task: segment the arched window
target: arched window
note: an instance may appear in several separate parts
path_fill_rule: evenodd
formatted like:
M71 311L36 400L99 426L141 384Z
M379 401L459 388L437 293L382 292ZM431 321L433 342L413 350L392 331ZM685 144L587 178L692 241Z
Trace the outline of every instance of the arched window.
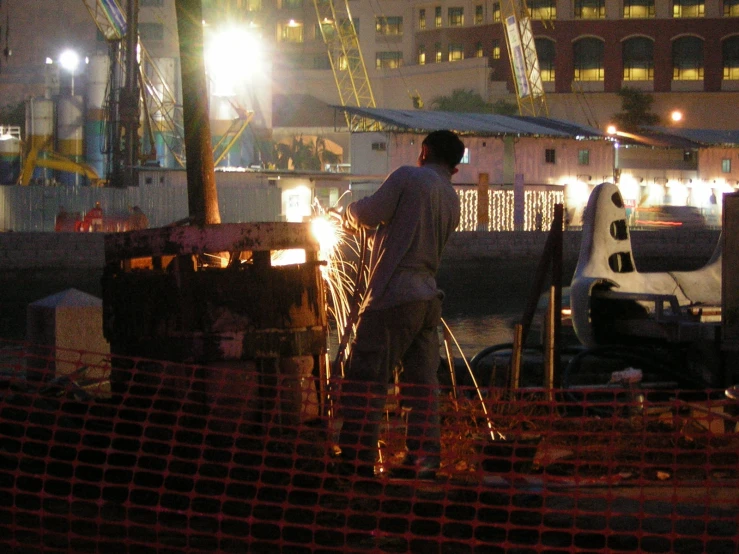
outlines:
M733 36L723 41L722 48L723 74L723 79L728 80L739 80L739 36Z
M555 43L553 40L546 38L535 38L535 44L542 81L547 82L551 82L555 81Z
M703 40L697 37L688 36L679 38L673 41L672 49L673 71L673 80L702 80L704 68L703 55Z
M645 81L654 79L653 47L654 45L651 39L644 37L634 37L624 41L622 47L623 71L623 81Z
M584 38L575 42L573 46L574 60L574 79L577 81L604 81L604 76L603 60L604 56L604 41L594 38Z

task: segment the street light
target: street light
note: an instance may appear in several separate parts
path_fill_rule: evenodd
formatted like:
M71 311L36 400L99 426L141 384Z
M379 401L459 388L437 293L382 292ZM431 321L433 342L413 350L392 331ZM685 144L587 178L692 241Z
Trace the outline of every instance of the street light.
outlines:
M80 62L80 58L76 51L70 49L62 52L59 58L59 62L62 67L70 73L71 77L71 95L74 96L74 76Z

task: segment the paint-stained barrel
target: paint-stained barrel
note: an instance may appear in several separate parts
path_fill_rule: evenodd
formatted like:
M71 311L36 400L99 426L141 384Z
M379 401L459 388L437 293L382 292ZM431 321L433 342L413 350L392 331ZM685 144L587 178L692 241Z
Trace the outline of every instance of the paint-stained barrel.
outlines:
M158 382L174 391L175 396L198 395L206 405L256 414L278 415L283 422L314 418L319 414L318 383L324 383L326 360L328 334L325 292L317 241L313 238L309 223L272 222L159 228L105 235L106 266L103 277L103 328L114 355L167 361L147 364L146 372L155 374ZM140 368L118 367L113 369L113 390L124 395ZM274 265L272 260L285 251L303 251L302 261L284 265Z

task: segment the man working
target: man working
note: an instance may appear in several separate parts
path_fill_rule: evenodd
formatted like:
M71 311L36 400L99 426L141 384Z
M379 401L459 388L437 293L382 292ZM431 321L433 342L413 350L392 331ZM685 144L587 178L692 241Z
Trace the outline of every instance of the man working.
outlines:
M450 131L434 131L423 140L417 167L403 166L391 173L374 194L349 205L344 214L344 226L350 230L376 229L371 250L369 279L339 397L339 410L344 419L339 441L345 468L349 464L359 475L372 476L376 459L379 424L385 405L390 372L402 362L402 381L409 384L402 391L405 406L410 407L406 445L408 450L399 477L433 477L440 463L440 436L437 391L438 387L439 347L438 332L443 294L437 287L435 278L446 241L459 223L461 205L450 180L466 149L458 136Z

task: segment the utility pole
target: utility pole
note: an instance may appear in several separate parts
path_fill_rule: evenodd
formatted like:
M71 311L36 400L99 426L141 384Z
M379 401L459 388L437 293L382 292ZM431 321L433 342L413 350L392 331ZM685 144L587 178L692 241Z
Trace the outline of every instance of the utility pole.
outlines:
M179 43L183 97L183 114L185 134L186 169L187 173L189 217L192 223L198 226L221 223L220 217L215 179L213 152L211 141L207 88L205 73L201 0L175 0Z
M138 51L138 24L139 0L128 0L127 13L128 30L126 36L126 53L125 84L120 98L123 139L123 182L123 186L133 186L135 182L135 168L138 163L139 139L140 101Z

